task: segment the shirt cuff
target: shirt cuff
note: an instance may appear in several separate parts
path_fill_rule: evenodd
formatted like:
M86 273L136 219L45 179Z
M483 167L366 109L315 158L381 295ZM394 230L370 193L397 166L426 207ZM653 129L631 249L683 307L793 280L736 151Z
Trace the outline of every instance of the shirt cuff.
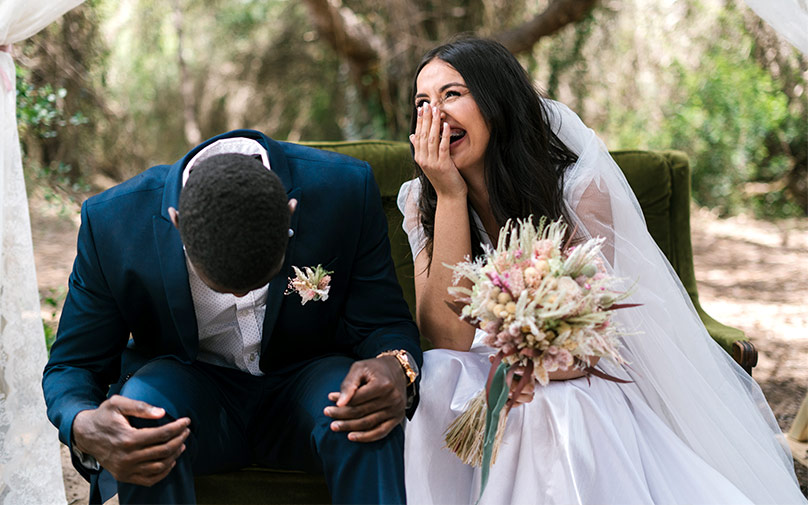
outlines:
M97 460L93 456L84 453L78 449L74 446L72 449L73 454L79 461L84 468L90 471L100 471L100 466Z

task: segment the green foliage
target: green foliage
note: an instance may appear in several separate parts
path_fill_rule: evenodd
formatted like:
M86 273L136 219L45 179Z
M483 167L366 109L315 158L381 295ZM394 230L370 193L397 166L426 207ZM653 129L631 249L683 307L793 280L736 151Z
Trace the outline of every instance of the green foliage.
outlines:
M582 77L586 72L586 59L582 57L582 49L592 34L595 24L595 16L591 13L569 29L571 41L566 43L563 39L553 46L555 50L549 51L548 65L550 73L546 86L547 96L557 96L561 79L564 74L571 71L573 75L569 80L576 96L581 97L587 93L586 82Z
M56 338L58 327L58 316L67 294L67 289L63 286L58 288L50 288L47 294L41 298L41 306L48 309L51 313L49 319L43 319L43 326L47 350L50 352L51 347Z
M71 192L82 174L100 173L124 180L152 165L176 159L188 150L197 130L203 139L233 128L255 128L275 138L291 140L377 138L405 139L411 73L423 52L460 31L495 36L540 14L550 2L486 0L345 0L341 1L374 36L379 58L359 73L346 56L339 56L325 34L319 32L305 3L286 0L134 1L91 0L48 29L31 48L32 76L18 76L18 116L24 144L29 142L42 169L28 160L25 170ZM758 19L738 0L688 0L684 2L602 2L585 18L540 41L532 51L518 55L547 94L568 104L615 149L681 149L691 157L695 201L729 214L749 209L766 216L804 214L792 182L805 168L808 145L808 95L805 91L805 59L773 50L773 45L749 19ZM199 126L186 133L186 123Z
M693 198L699 204L714 208L724 215L750 211L761 217L774 218L808 214L805 204L801 205L798 182L808 159L808 96L804 88L805 59L794 49L781 43L753 13L735 1L690 0L671 7L653 4L654 12L622 10L610 19L604 9L594 11L596 28L580 52L590 71L585 75L568 71L574 64L556 65L545 79L561 94L557 96L578 111L587 123L604 136L611 149L677 149L686 152L691 159ZM553 39L543 58L550 63L563 61L581 37L568 34ZM589 30L584 24L573 29Z
M16 70L17 114L18 127L21 133L28 131L40 138L44 139L56 137L58 129L69 125L76 126L88 123L87 119L80 111L67 117L61 103L67 94L66 89L62 88L53 89L51 83L36 87L27 79L29 72L18 66Z
M80 111L69 115L64 110L64 100L68 94L65 88L54 89L50 82L38 87L29 81L29 72L17 66L16 70L17 112L18 129L22 138L47 139L55 139L64 128L81 126L88 122L88 118ZM65 198L72 199L72 195L89 192L90 188L83 177L75 175L76 170L69 164L60 162L44 165L33 160L25 159L26 176L44 188L45 198L52 204L60 205L62 210L66 210ZM26 141L21 144L24 156L26 153Z
M686 72L678 65L681 88L681 102L667 107L666 118L655 144L688 151L694 168L692 181L694 198L700 204L718 208L725 213L738 212L744 205L743 185L766 173L771 179L781 176L790 168L782 157L771 159L764 140L770 133L780 128L788 115L786 96L779 93L771 77L754 62L742 54L724 51L719 47L713 47L702 57L705 70L698 72Z

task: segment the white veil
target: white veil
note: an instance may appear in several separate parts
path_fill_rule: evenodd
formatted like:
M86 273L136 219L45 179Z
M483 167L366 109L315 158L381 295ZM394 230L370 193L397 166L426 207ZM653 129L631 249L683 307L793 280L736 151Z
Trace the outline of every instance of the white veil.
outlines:
M805 503L797 482L789 449L760 388L707 333L677 275L648 232L641 209L622 172L611 157L602 141L565 105L547 100L551 124L561 140L580 157L566 173L564 196L572 223L583 236L603 236L607 238L604 253L616 276L637 284L628 302L641 303L640 307L616 311L615 319L629 334L625 336L623 354L631 364L620 368L605 359L599 363L606 372L619 377L629 376L633 383L625 386L626 394L643 399L693 451L732 482L755 503Z
M745 3L787 40L804 54L808 55L808 0L745 0Z

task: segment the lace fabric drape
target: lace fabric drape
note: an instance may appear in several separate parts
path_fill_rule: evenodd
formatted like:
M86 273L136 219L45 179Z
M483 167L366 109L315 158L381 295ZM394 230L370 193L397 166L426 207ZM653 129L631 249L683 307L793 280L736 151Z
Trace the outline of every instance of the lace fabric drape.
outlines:
M30 224L16 119L15 65L9 51L3 49L0 53L0 196L0 504L64 504L66 500L62 477L57 430L47 421L41 383L42 370L47 359L36 280ZM0 46L9 46L34 34L84 0L3 0L0 4Z

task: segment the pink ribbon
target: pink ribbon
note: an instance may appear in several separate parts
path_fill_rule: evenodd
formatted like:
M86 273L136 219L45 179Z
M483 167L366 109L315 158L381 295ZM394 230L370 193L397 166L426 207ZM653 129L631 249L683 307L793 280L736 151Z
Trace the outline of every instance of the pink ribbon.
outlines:
M2 79L4 85L7 92L11 92L14 88L14 87L9 77L6 73L1 67L0 70L0 76ZM8 53L12 52L11 51L11 45L0 45L0 51Z

